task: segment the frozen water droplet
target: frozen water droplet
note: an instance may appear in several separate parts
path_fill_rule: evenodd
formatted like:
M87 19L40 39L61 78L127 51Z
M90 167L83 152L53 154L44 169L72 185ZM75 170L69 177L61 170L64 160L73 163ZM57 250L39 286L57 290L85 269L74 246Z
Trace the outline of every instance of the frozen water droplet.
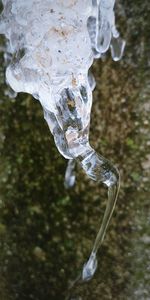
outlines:
M92 253L87 263L84 265L82 273L82 278L85 282L86 281L90 280L93 276L97 268L97 263L96 254Z
M125 45L125 41L119 37L117 38L112 37L111 44L110 43L111 54L114 61L117 61L121 59L124 51Z
M70 188L74 186L75 182L75 167L76 161L72 159L73 160L69 160L68 163L68 164L65 175L65 180L64 184L66 188Z

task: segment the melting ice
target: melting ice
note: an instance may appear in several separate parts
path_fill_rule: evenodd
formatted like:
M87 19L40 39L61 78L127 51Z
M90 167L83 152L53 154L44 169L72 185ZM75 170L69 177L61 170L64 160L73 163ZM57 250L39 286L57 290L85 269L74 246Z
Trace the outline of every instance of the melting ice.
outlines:
M116 61L120 59L123 53L125 43L120 37L115 25L114 4L115 0L7 0L3 0L3 9L0 21L0 33L5 35L7 39L7 50L8 66L6 72L6 80L15 92L26 92L31 94L40 101L44 111L44 116L53 135L57 148L64 157L69 160L65 178L65 185L68 187L73 185L75 181L75 175L74 171L75 163L78 162L89 177L96 181L100 181L106 184L108 188L108 200L101 227L98 233L88 262L84 265L82 275L82 280L88 280L93 276L97 265L96 254L102 242L116 202L119 185L119 174L115 167L112 166L110 162L100 155L90 146L89 139L90 116L92 103L92 92L95 86L95 82L93 77L89 70L93 62L94 58L98 58L110 48L113 59Z

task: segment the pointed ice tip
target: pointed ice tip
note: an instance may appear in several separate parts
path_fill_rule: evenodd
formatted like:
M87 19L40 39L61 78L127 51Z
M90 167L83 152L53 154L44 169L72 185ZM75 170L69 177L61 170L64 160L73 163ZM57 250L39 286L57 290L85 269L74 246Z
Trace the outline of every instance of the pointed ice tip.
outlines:
M111 42L110 46L112 59L115 61L119 61L122 57L123 55L126 43L125 40L124 40L119 37L115 38L113 37L111 41Z
M68 189L72 188L75 184L75 176L71 176L69 179L64 181L64 185L66 189Z
M94 275L97 268L97 262L96 255L94 254L92 254L89 259L87 263L84 265L82 273L82 279L83 281L87 281L91 280Z

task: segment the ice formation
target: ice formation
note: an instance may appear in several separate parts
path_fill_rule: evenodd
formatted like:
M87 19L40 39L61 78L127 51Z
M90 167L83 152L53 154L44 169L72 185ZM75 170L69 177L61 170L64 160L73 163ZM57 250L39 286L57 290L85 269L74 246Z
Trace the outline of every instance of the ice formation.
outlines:
M89 139L89 133L90 117L92 102L92 92L95 86L95 82L93 77L89 70L93 62L94 58L98 58L110 48L113 59L116 61L120 59L122 55L125 43L121 39L115 26L114 5L115 0L7 0L3 0L3 9L0 21L0 33L5 35L7 39L7 52L10 58L6 73L6 80L15 92L26 92L31 94L40 101L44 111L44 116L53 135L57 148L64 157L69 160L65 178L66 187L74 185L75 179L74 166L77 161L85 171L87 175L95 181L102 182L108 187L108 200L101 227L96 238L89 260L83 267L82 276L82 280L88 280L93 276L97 265L96 254L102 242L116 202L119 186L119 174L115 167L112 166L110 162L100 155L90 146Z

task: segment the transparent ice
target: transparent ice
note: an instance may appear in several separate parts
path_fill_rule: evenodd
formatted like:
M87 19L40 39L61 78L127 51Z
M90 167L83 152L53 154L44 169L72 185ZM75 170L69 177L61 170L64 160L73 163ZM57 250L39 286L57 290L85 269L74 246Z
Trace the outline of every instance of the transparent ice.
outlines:
M7 0L3 0L3 10L0 19L0 33L5 35L7 39L7 53L5 54L7 62L6 79L12 89L16 92L26 92L31 94L40 101L44 112L44 117L54 137L55 143L59 151L65 158L69 160L65 178L65 185L67 188L73 186L75 182L75 165L77 161L90 178L98 182L103 182L108 188L108 199L106 208L100 229L98 233L88 262L84 265L82 273L82 280L89 280L93 275L97 266L96 254L102 242L113 211L115 206L119 187L119 174L117 170L109 161L99 154L90 146L89 139L89 134L90 118L92 102L92 92L95 86L95 81L93 76L89 70L93 62L94 58L98 58L110 48L112 57L116 61L122 57L125 43L120 37L115 25L115 21L114 8L115 0Z

